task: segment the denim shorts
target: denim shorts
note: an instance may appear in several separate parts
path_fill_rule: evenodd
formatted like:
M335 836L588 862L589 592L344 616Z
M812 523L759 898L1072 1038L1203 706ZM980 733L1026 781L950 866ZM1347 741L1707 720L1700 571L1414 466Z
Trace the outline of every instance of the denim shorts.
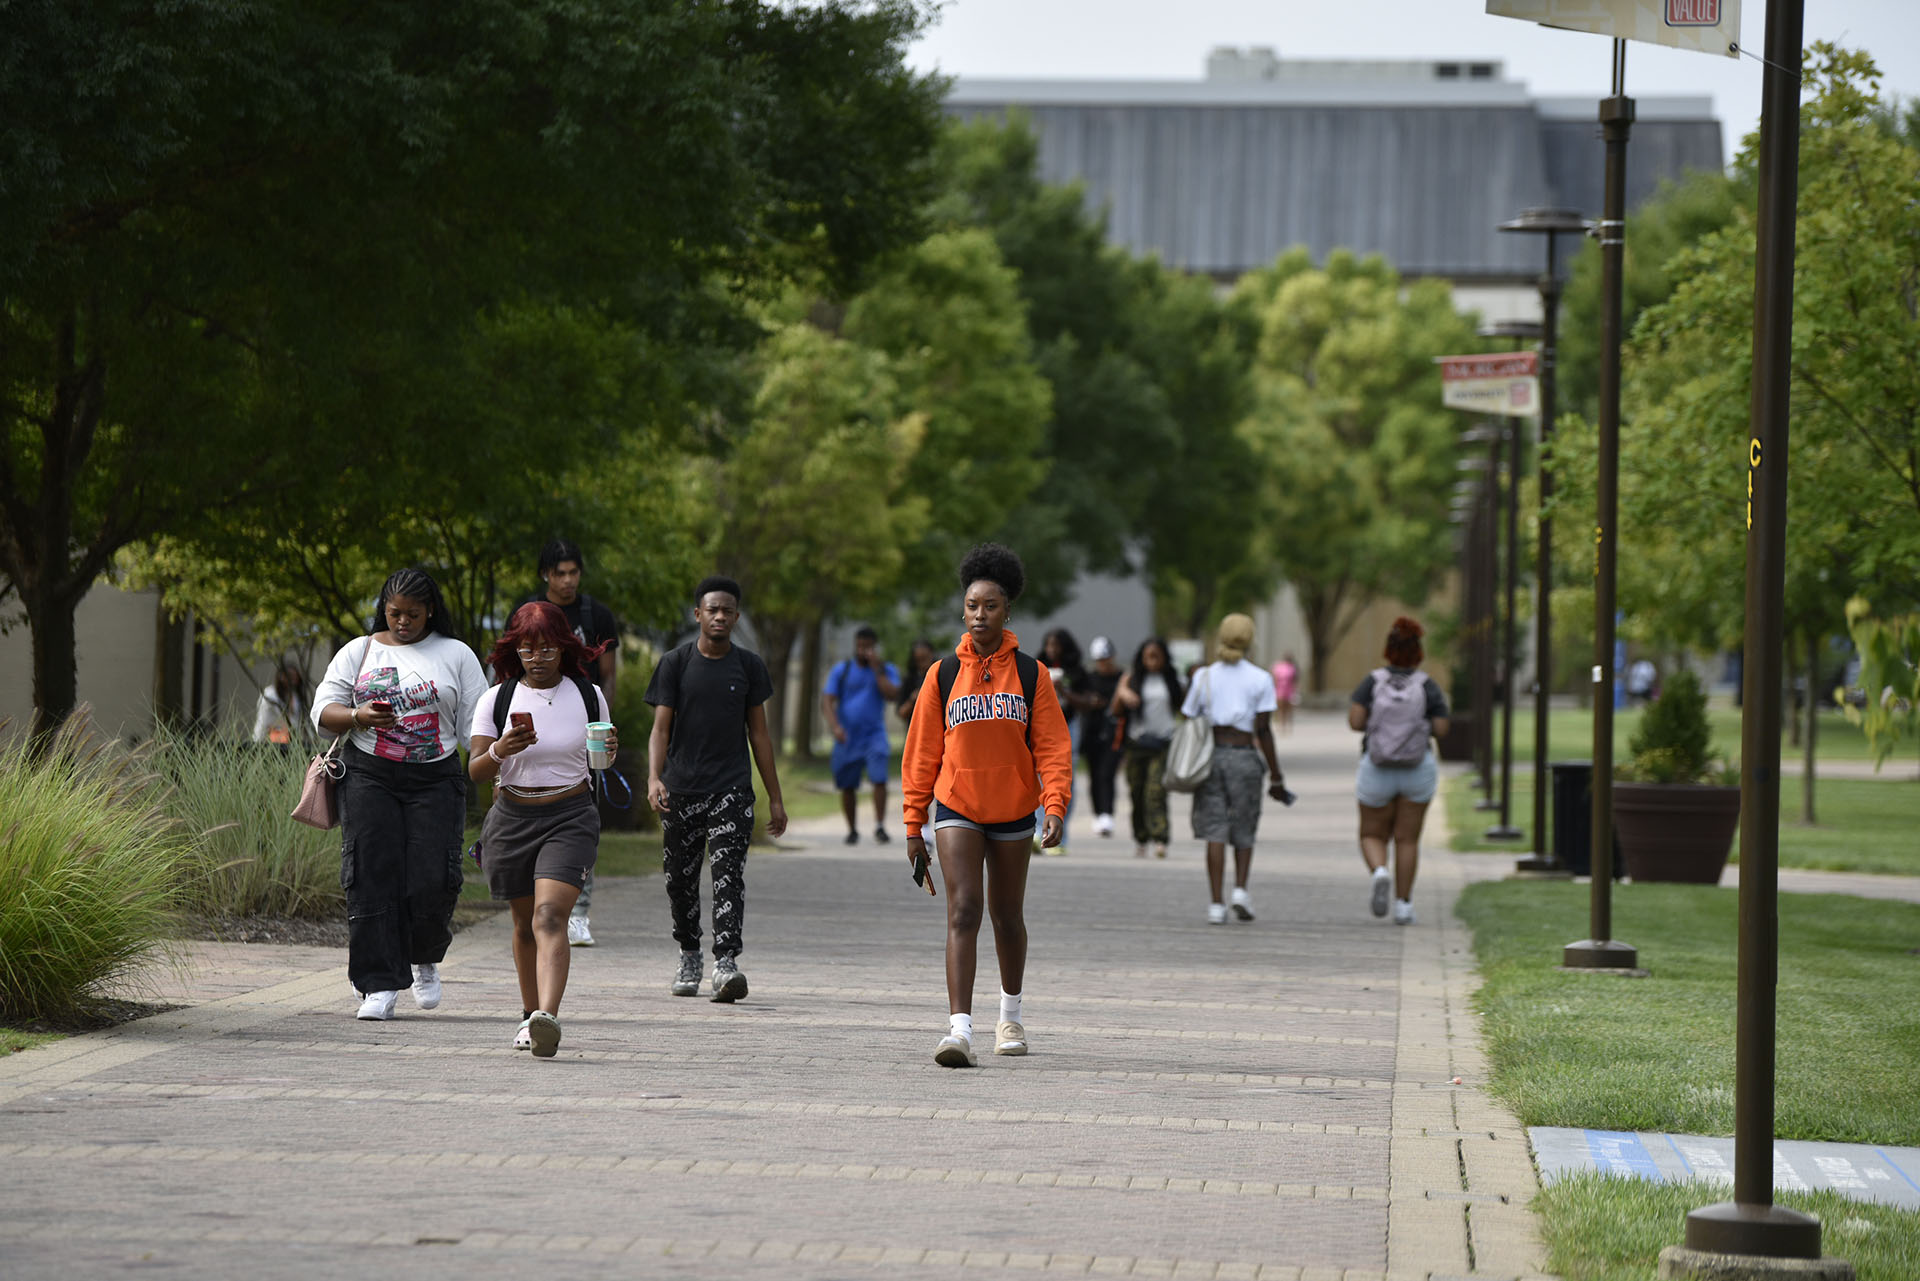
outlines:
M1436 757L1430 748L1419 763L1406 766L1384 766L1376 764L1365 753L1361 756L1356 781L1356 797L1360 805L1372 808L1384 808L1398 796L1420 804L1431 802L1436 792L1438 776Z
M1037 828L1033 815L1025 815L1009 821L987 824L970 819L936 800L933 826L935 831L947 828L963 828L982 832L991 841L1017 841L1030 839Z

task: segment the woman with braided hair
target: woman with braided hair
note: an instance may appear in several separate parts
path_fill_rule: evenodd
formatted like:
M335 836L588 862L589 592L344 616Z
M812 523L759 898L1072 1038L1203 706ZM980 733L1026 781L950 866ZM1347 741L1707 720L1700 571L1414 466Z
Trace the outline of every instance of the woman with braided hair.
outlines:
M313 698L315 724L323 731L348 737L341 755L346 770L337 792L343 837L341 882L348 906L350 981L363 998L356 1018L389 1020L400 988L410 986L419 1008L432 1010L442 998L437 967L451 943L451 915L460 890L466 783L456 750L466 744L475 708L488 683L473 651L457 637L436 582L421 569L407 568L394 573L382 587L367 636L349 642L335 654Z

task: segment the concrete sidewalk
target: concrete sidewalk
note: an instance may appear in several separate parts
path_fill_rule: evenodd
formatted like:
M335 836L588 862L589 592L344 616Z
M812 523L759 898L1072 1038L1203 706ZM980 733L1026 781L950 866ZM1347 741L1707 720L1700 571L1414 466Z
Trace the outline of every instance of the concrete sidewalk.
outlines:
M519 1014L503 920L463 932L444 966L444 1005L381 1024L356 1022L341 955L309 949L203 944L179 997L190 1007L0 1061L0 1274L84 1278L145 1266L190 1269L200 1277L359 1277L374 1268L410 1276L953 1277L1045 1270L1048 1274L1346 1279L1536 1276L1542 1263L1528 1202L1537 1186L1524 1132L1483 1094L1468 938L1451 913L1468 864L1445 851L1436 811L1410 929L1371 918L1353 834L1353 737L1336 717L1303 716L1281 750L1298 806L1267 805L1252 883L1258 921L1210 927L1200 855L1178 807L1172 858L1136 861L1130 840L1094 838L1084 802L1075 814L1071 857L1034 861L1027 910L1031 941L1025 1013L1034 1053L949 1072L930 1061L945 1024L942 905L911 885L899 845L842 847L838 819L809 824L749 868L748 999L735 1007L667 995L675 952L659 881L606 881L596 897L594 950L575 949L560 1056L541 1062L508 1049ZM974 1006L989 1046L998 977L987 961Z

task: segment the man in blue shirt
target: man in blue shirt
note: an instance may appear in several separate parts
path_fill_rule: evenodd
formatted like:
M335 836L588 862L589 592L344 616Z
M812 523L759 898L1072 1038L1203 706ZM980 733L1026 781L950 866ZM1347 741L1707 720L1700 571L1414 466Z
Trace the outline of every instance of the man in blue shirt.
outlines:
M846 844L857 844L857 795L862 771L873 784L876 842L886 843L885 818L890 747L884 717L899 691L899 674L894 665L879 658L877 633L865 625L857 631L853 658L837 662L828 676L822 698L823 715L836 741L830 760L835 786L840 789L848 830Z

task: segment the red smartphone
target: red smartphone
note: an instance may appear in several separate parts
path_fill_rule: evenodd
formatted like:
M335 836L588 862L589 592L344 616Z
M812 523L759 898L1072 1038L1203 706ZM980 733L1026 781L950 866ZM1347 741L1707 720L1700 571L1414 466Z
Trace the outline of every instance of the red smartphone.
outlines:
M385 701L376 700L370 701L365 705L379 714L386 714L393 712L393 707L391 703Z
M530 713L520 712L511 712L510 721L513 727L531 731L533 727L533 719Z

